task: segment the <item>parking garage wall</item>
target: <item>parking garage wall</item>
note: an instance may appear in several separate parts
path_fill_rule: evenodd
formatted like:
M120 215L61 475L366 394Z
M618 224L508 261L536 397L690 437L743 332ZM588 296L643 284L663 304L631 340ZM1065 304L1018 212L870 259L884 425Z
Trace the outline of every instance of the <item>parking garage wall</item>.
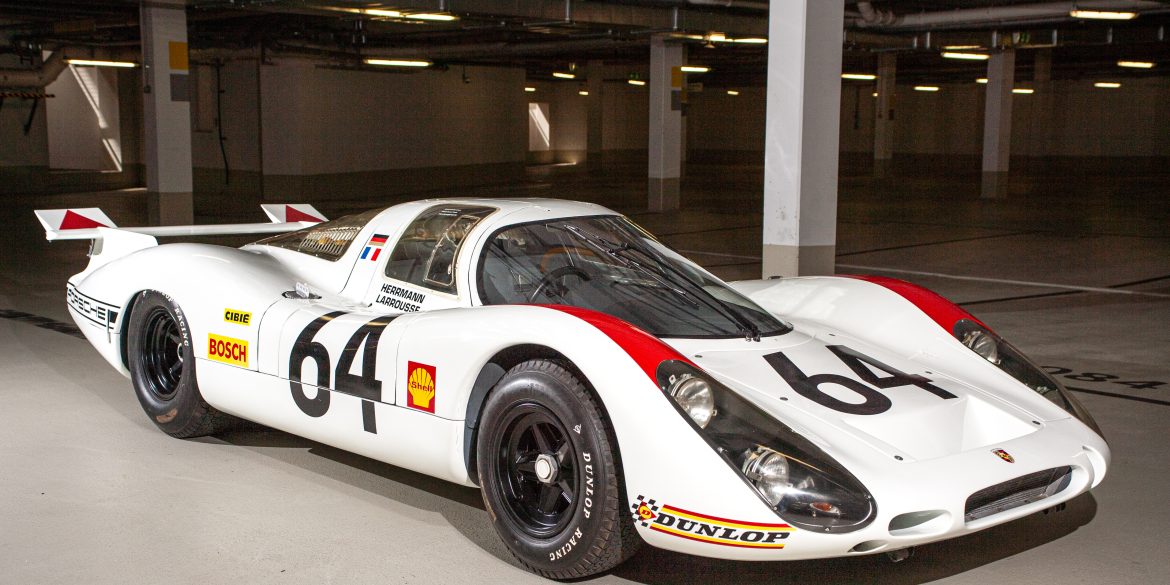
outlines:
M1124 79L1120 90L1096 89L1091 81L1057 81L1031 95L1017 94L1013 101L1013 157L1021 159L1021 164L1042 167L1084 169L1122 163L1137 167L1166 168L1170 153L1170 110L1170 78ZM943 84L938 92L915 92L911 86L899 86L895 104L895 157L910 161L927 159L958 168L978 168L982 145L984 97L985 85L971 84ZM692 161L714 160L761 161L764 144L765 95L762 88L745 88L736 96L709 90L689 96L688 145ZM874 117L873 85L847 83L842 92L840 145L843 156L872 153ZM1034 87L1021 81L1020 86Z
M603 159L608 162L645 162L649 128L649 93L647 87L630 85L624 81L628 68L607 68L603 97L603 120L602 139ZM527 102L549 103L550 150L529 152L528 159L529 164L566 163L578 163L587 160L588 110L588 97L578 93L586 87L583 83L574 81L539 81L526 84L537 91L526 93Z
M310 201L381 198L388 201L403 193L446 189L461 185L513 181L522 174L527 143L523 69L474 67L421 71L359 71L321 67L311 62L289 60L258 66L252 60L226 66L220 73L222 121L229 172L225 174L218 129L193 133L193 157L199 205L213 205L219 195L236 198L247 195L264 200Z

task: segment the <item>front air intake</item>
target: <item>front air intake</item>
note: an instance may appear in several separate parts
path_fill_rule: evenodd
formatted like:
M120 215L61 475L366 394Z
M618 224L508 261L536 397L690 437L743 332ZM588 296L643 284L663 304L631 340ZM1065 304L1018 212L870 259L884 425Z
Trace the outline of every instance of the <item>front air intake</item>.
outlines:
M985 488L971 495L966 501L965 514L965 522L970 522L1051 497L1065 489L1071 481L1071 467L1065 466L1033 473Z

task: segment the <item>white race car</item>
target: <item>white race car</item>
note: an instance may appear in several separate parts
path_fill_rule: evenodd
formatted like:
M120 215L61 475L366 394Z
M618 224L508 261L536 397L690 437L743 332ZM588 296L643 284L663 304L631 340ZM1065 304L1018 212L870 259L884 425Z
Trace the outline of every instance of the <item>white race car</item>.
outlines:
M160 429L179 438L215 433L240 417L434 477L482 489L485 505L502 540L524 566L546 577L573 578L608 570L630 556L641 542L690 554L739 560L792 560L891 552L988 528L1063 503L1100 483L1110 462L1110 450L1093 420L1069 392L973 316L934 293L904 282L876 277L814 277L724 283L619 214L592 204L550 200L452 199L413 202L328 221L307 205L265 205L273 224L119 228L97 209L37 211L50 239L94 239L89 266L67 282L68 309L85 335L110 364L130 378L142 407ZM240 248L184 243L158 245L155 236L266 232L277 234Z

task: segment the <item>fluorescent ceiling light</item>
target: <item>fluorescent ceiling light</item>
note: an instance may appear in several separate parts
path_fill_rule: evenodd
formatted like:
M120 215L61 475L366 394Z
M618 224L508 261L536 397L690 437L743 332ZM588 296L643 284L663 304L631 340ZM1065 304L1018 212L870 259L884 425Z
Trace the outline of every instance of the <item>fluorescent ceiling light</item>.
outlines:
M638 86L642 86L646 85L646 81L634 79L630 79L626 81L628 84Z
M740 92L736 90L727 90L726 94L732 96L736 96L740 95Z
M1136 18L1137 12L1104 11L1096 10L1082 10L1074 9L1068 14L1074 18L1110 20L1130 20Z
M66 62L71 65L80 66L99 66L110 67L131 68L138 67L138 64L133 62L99 60L73 59L66 59Z
M529 93L536 92L536 88L534 87L529 86L524 88L524 91Z
M578 93L579 95L584 96L588 96L589 94L590 93L586 90L580 90Z
M874 80L878 76L871 74L847 73L842 73L841 76L842 79L857 80Z
M1130 68L1149 69L1154 67L1155 64L1153 62L1131 61L1122 60L1117 62L1117 65L1121 67Z
M565 79L575 79L576 75L571 73L561 72L554 72L551 74L555 77Z
M1013 88L1012 93L1017 94L1033 94L1035 89L1028 88Z
M369 65L401 67L414 67L419 68L430 67L433 63L429 61L421 60L382 59L367 58L363 62Z
M915 91L928 92L938 92L940 88L937 86L915 86L914 89Z
M710 71L710 67L700 66L681 66L680 69L682 72L693 73L705 73Z
M458 17L454 15L441 13L414 13L412 14L405 15L405 18L410 19L445 22L458 20Z
M987 84L988 82L988 78L978 78L974 81L979 84Z
M1115 82L1098 82L1094 83L1094 87L1101 88L1107 88L1111 89L1120 88L1122 84Z
M872 95L872 97L876 97L875 98L879 96L878 92L873 92Z
M975 53L953 52L948 51L941 54L942 58L966 60L988 60L991 55L980 53Z
M405 15L401 11L384 9L359 9L359 12L372 16L377 16L391 18L403 18Z
M749 37L745 38L730 39L733 43L754 44L768 44L768 38L754 37Z
M949 45L942 48L949 51L956 50L962 51L963 50L970 50L983 49L983 47L979 45Z
M707 40L714 42L724 42L728 40L728 39L724 33L717 32L713 32L708 35Z

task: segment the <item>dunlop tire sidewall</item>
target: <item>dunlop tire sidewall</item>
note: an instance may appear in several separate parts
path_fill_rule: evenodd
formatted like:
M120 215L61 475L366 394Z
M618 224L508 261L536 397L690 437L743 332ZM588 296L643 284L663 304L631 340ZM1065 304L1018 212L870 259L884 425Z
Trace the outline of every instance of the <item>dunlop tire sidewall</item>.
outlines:
M192 334L182 311L171 297L154 291L143 291L135 304L127 328L127 347L128 367L137 398L149 418L162 430L169 433L179 432L189 426L192 418L200 414L202 401L196 382L195 363ZM163 400L147 389L145 379L146 373L141 359L143 330L146 318L156 309L164 309L177 324L183 338L181 349L183 356L183 372L177 389L173 397Z

